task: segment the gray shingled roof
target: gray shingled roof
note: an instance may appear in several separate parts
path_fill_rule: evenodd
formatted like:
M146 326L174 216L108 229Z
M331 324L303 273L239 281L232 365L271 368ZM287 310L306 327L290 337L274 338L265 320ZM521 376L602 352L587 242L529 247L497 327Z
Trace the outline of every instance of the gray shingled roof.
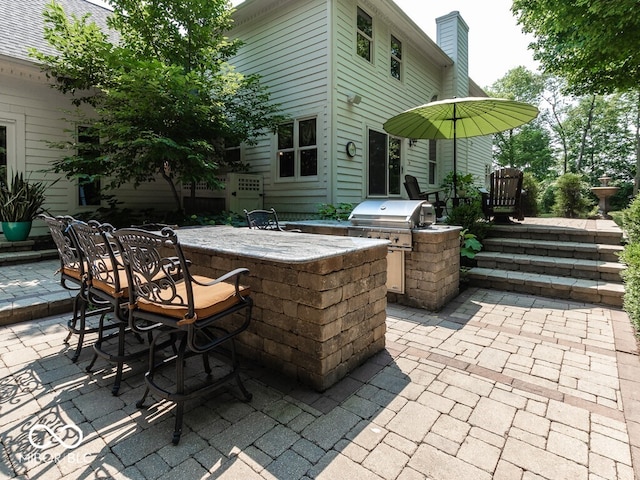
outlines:
M28 61L34 61L28 55L28 47L34 47L41 51L48 53L55 53L55 50L43 39L44 25L43 12L46 5L52 0L0 0L0 55ZM106 31L106 18L110 14L109 10L84 0L57 0L62 6L67 15L75 14L79 17L87 13L91 13L91 19Z

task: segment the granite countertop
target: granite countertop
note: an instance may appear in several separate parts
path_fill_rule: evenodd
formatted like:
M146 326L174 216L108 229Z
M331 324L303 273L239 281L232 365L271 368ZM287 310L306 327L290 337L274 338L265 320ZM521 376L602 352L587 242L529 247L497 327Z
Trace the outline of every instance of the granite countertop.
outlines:
M291 263L303 263L310 262L376 247L388 245L389 241L355 237L258 230L225 226L214 226L210 227L190 228L180 229L176 231L181 244L185 247L206 251L211 251L247 257Z

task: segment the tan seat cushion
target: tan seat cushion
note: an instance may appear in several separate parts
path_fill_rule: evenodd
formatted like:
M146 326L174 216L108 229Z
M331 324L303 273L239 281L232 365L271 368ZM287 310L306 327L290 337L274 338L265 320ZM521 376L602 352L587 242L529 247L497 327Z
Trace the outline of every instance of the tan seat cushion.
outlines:
M77 280L79 282L82 280L81 277L80 269L67 266L62 267L62 273L67 276Z
M198 319L203 319L218 314L240 302L240 298L235 295L235 285L230 283L222 282L211 286L203 286L192 283L193 288L195 313ZM188 307L180 305L165 305L140 298L138 300L138 308L145 311L163 315L182 320L188 312ZM176 284L178 294L186 301L187 300L185 283L181 281ZM212 282L213 279L201 276L193 276L196 280L202 283ZM240 286L239 288L241 295L247 297L250 293L249 287L244 286Z
M94 278L92 281L92 286L102 291L115 298L123 296L128 296L128 281L125 269L119 268L118 271L120 291L116 291L115 282L102 281L98 279ZM108 274L113 276L113 273Z

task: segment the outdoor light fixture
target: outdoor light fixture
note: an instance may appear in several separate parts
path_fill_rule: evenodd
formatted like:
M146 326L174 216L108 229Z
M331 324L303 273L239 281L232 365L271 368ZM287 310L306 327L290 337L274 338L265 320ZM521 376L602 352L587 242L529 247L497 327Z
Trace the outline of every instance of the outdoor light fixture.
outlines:
M417 145L417 139L409 139L409 147L412 147Z
M356 94L352 94L347 98L347 102L351 104L356 105L360 104L360 103L362 99L360 95Z

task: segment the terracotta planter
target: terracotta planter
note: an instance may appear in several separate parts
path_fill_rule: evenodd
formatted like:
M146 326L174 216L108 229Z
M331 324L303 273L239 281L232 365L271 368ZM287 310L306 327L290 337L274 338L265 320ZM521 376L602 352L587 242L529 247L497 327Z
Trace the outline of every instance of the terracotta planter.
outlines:
M27 239L29 235L32 225L31 220L26 222L2 222L2 230L5 237L7 241L15 242L19 241L23 241Z

